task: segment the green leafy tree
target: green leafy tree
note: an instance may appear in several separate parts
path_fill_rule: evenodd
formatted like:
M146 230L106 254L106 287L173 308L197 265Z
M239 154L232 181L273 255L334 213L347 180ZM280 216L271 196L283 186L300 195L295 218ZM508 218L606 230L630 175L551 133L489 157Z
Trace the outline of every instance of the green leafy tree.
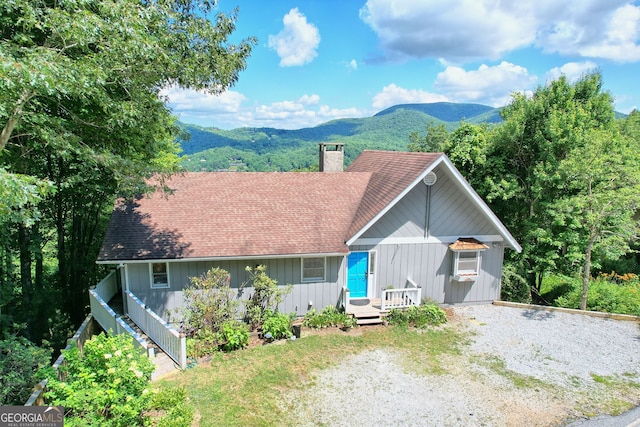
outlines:
M408 150L414 152L443 152L448 145L449 133L444 124L427 123L424 136L422 136L417 132L412 132L409 136L410 142L408 146Z
M6 273L18 281L22 300L11 310L28 322L27 335L38 342L48 325L35 318L51 318L44 310L52 304L45 298L42 307L34 307L34 297L49 289L59 289L64 311L78 324L85 315L86 290L101 274L94 263L100 240L116 194L128 196L144 191L144 180L156 174L160 186L164 177L179 169L179 147L176 142L180 130L161 96L161 89L174 85L218 94L236 82L255 41L251 38L234 45L226 41L235 28L236 14L218 14L212 19L207 18L216 2L182 0L151 2L139 0L97 0L54 2L39 0L16 0L0 3L0 181L20 179L18 185L26 196L5 203L11 212L6 226L11 229L0 243L5 266L19 265L18 269ZM42 216L21 215L38 221L15 221L16 211L35 212L37 207ZM45 255L54 253L53 274L47 275ZM43 191L50 187L55 188L55 193ZM1 188L0 195L10 192Z
M485 170L486 176L482 195L489 201L492 208L519 241L523 243L523 252L513 260L535 294L539 293L543 277L546 271L573 267L564 263L564 253L569 242L563 241L566 236L562 234L551 208L564 198L573 195L566 192L567 182L572 176L562 172L561 166L567 157L587 148L591 143L592 132L612 130L616 125L611 94L602 91L602 80L599 72L584 76L572 85L564 76L538 89L531 98L522 94L515 94L512 103L502 111L504 123L496 128L486 156Z
M42 348L37 347L27 340L21 337L11 337L0 341L0 405L23 405L29 397L34 386L45 378L45 372L50 366L50 352Z
M559 163L558 172L562 180L563 197L550 204L549 208L555 224L560 224L559 240L565 243L565 258L582 266L582 292L580 306L584 311L587 307L587 298L593 263L598 260L597 255L606 259L617 259L631 250L630 245L640 233L640 223L637 217L637 212L640 205L640 159L638 155L640 141L634 141L607 130L595 130L588 133L588 143L570 151L564 159Z

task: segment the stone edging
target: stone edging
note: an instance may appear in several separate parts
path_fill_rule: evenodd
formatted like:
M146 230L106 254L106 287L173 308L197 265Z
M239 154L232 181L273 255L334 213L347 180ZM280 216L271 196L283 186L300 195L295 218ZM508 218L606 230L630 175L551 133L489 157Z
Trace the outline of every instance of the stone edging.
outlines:
M578 314L601 318L607 318L615 320L619 320L639 322L640 324L640 317L631 315L612 313L573 309L558 307L537 305L520 303L504 301L494 300L492 304L499 306L503 306L517 308L522 308L538 310L564 312L562 313L574 314Z

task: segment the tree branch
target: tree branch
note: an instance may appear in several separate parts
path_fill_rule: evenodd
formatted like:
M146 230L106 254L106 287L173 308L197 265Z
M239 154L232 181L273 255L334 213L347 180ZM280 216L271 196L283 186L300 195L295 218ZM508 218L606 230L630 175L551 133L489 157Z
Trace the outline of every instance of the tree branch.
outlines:
M0 151L2 151L5 147L22 114L24 107L35 94L34 90L28 92L24 92L19 99L15 108L11 116L8 118L7 122L0 133Z

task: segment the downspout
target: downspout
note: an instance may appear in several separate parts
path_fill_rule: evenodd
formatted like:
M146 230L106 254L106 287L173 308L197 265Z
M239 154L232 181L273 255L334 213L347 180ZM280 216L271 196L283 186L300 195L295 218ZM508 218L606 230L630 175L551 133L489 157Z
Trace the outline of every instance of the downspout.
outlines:
M431 186L426 186L426 202L425 223L425 228L424 235L425 239L429 238L430 236L430 213L431 191Z

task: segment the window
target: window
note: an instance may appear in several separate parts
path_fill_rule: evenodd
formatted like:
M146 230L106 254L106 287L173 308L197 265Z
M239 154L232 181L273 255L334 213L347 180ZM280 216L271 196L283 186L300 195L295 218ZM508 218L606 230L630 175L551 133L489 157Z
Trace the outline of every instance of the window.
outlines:
M487 245L473 238L460 238L453 243L448 247L454 252L452 279L459 282L474 281L479 274L480 266L480 260L481 252L489 248Z
M302 282L325 281L325 257L318 257L316 258L302 258Z
M456 252L456 261L454 269L454 275L465 276L478 276L479 267L478 269L479 264L480 252L478 251L473 251L469 252Z
M151 275L151 288L169 288L168 263L153 263L150 265Z
M375 251L371 251L370 253L369 251L369 270L368 272L370 276L375 274L376 258L376 253Z

